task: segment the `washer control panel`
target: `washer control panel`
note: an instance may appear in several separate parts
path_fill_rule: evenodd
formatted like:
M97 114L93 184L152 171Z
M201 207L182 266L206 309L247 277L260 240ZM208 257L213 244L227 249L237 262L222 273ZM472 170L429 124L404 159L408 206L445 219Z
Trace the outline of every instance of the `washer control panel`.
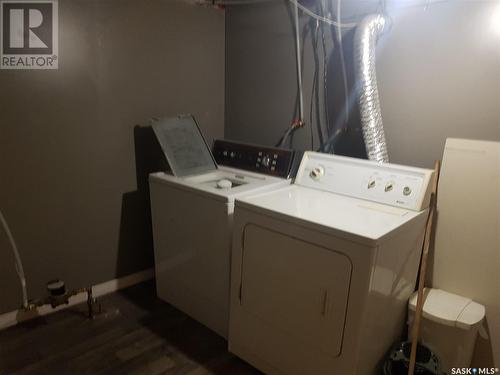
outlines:
M299 185L389 205L419 211L429 206L431 183L434 172L433 170L403 166L387 163L379 163L371 161L334 155L311 152L306 152L303 157L295 183Z
M293 167L295 152L292 150L260 146L222 140L215 140L212 151L217 164L265 174L280 177L287 178L291 177Z

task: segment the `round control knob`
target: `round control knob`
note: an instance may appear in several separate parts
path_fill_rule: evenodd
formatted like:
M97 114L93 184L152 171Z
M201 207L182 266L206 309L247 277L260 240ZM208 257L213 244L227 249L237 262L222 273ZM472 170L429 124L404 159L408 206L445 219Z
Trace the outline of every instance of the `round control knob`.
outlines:
M319 180L324 174L324 168L320 166L313 168L310 173L310 177L314 180Z
M220 179L222 180L217 181L217 188L222 189L230 189L232 186L232 182L230 180L224 179Z
M262 159L262 165L267 168L268 167L270 166L271 160L270 156L269 155L265 155Z
M410 195L412 191L410 187L409 186L405 186L403 190L403 194L406 196Z

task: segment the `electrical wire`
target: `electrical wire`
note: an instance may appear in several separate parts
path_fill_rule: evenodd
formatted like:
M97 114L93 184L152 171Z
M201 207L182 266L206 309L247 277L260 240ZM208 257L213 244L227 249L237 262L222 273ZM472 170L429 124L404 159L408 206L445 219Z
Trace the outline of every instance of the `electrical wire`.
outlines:
M337 37L339 44L339 49L341 61L341 66L343 78L344 93L345 103L345 124L349 123L349 106L348 97L349 95L348 90L348 86L346 68L342 39L342 31L340 27L337 27ZM336 15L337 21L340 25L341 17L341 6L342 0L337 0L337 10Z
M289 127L284 133L279 140L275 145L275 147L282 147L284 143L284 142L288 137L293 128Z
M310 22L311 28L315 26L315 31L312 37L312 47L314 62L314 72L311 96L311 117L313 112L312 103L314 102L315 106L316 126L318 137L319 147L324 144L325 138L329 138L327 133L325 137L323 126L323 122L328 120L327 115L327 108L326 106L327 100L323 97L323 103L320 101L320 66L318 48L318 44L320 40L320 27L321 29L321 36L323 52L323 60L322 73L324 77L326 73L326 47L324 39L324 23L320 23L317 19L314 23ZM323 14L322 0L316 6L316 10ZM323 104L324 113L321 109L321 104ZM324 90L322 94L326 94ZM324 78L323 79L324 84Z
M339 45L341 50L342 60L342 68L344 79L344 87L346 107L346 116L348 116L348 108L347 97L348 93L345 63L341 41L341 28L351 28L356 26L356 23L341 23L341 7L340 0L338 2L337 17L337 21L325 16L323 5L321 1L321 15L314 12L302 4L297 0L288 0L294 7L294 21L296 53L297 80L298 88L298 123L295 119L290 128L286 130L276 145L281 147L287 139L290 139L290 148L293 143L293 136L294 130L304 125L304 105L301 48L299 9L304 13L316 20L316 36L313 40L315 55L315 63L317 63L317 46L319 22L322 22L323 75L324 80L324 103L326 123L326 130L327 138L329 135L329 124L327 92L327 69L326 46L324 28L324 24L328 24L337 28L338 32ZM313 78L313 82L310 107L311 145L312 149L314 145L313 117L314 95L315 90L317 90L316 97L318 132L321 150L323 143L323 131L319 114L319 94L318 73L317 65L315 65L315 72ZM246 5L265 2L273 0L220 0L213 2L220 5Z
M289 126L280 139L275 145L275 147L282 147L287 139L290 139L289 143L290 149L293 141L292 138L295 131L296 130L302 127L302 125L298 120L294 120L290 126Z
M300 32L300 28L298 8L298 2L295 2L294 12L295 22L296 59L297 65L297 77L299 96L299 119L303 124L304 120L304 114L303 93L302 70L301 53Z
M312 84L310 103L310 124L311 146L311 150L315 149L314 148L314 133L313 122L314 108L316 108L316 120L318 125L317 129L318 131L319 143L322 144L323 142L323 138L321 132L319 113L318 106L319 108L319 96L317 88L318 86L318 77L319 63L317 53L317 44L319 29L319 22L320 21L316 20L316 25L314 33L311 33L311 42L313 50L314 66L314 70ZM313 105L316 103L316 106Z
M326 137L329 138L329 130L330 124L329 126L328 99L327 81L328 73L327 52L326 48L325 29L325 25L326 24L322 23L321 28L322 39L323 61L323 95L325 115L326 129ZM325 12L325 8L322 1L320 3L320 10L324 17ZM320 146L321 147L323 143L321 143Z
M320 152L329 153L333 154L334 152L334 147L335 143L339 136L346 132L348 130L345 128L338 128L329 138L322 146L320 149Z
M22 299L23 307L26 308L28 307L28 299L26 281L23 267L22 263L16 243L12 234L5 218L3 214L0 209L0 220L11 245L14 255L16 263L16 270L21 284L22 290Z
M333 26L344 28L352 28L356 26L358 24L354 23L340 23L338 20L336 21L329 18L324 17L313 12L308 8L300 4L298 0L287 0L289 1L293 4L294 4L299 8L306 14L313 18L325 23L329 24Z
M313 77L313 81L311 94L310 107L310 116L309 114L310 120L309 122L310 126L310 132L311 150L314 150L314 135L313 120L314 122L313 115L313 109L314 99L313 101L315 86L316 86L315 82L316 82L317 71L315 71ZM320 143L321 145L321 140Z
M302 12L315 19L321 22L334 26L344 28L351 28L355 27L358 23L340 23L337 21L320 15L312 11L304 5L300 4L298 0L287 0L291 3L297 6ZM229 5L227 6L236 5L249 5L258 3L262 3L274 1L275 0L219 0L214 3L218 5Z
M304 49L300 49L300 27L297 28L298 13L295 6L295 13L289 6L287 8L295 35L295 41L297 64L297 94L294 109L293 119L292 122L276 144L277 147L282 147L288 139L288 147L293 149L293 137L295 130L304 126L303 115L303 105L302 76L302 68L304 56ZM306 36L309 29L304 27L303 40L302 44L305 45Z

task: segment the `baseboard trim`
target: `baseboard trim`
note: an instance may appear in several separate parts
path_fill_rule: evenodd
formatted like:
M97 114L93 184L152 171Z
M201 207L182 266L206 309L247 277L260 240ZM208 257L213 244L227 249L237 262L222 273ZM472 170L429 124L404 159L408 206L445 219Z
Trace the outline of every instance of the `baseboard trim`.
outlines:
M81 293L69 298L69 304L53 308L49 305L43 305L32 311L27 312L21 309L5 313L0 315L0 330L16 325L19 323L56 312L86 301L87 297L86 293ZM111 280L92 286L92 293L94 297L98 297L115 292L122 289L147 281L155 277L153 268L151 268L119 278Z

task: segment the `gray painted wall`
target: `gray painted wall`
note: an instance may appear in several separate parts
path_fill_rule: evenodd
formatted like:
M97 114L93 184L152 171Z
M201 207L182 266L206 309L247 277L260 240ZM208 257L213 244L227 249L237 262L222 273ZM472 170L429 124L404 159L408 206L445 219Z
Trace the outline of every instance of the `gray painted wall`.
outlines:
M419 3L415 1L388 0L388 12L392 19L392 29L380 39L377 54L377 71L382 109L391 162L431 167L435 159L441 158L446 136L493 140L500 140L500 36L492 30L492 15L499 2L492 1L448 1L431 4L426 11L423 6L400 7L395 4ZM226 13L227 36L226 41L226 137L238 140L274 145L291 121L295 107L296 89L293 31L289 17L289 2L276 0L249 6L231 6ZM310 37L305 41L304 73L305 111L308 118L311 84L313 71ZM379 1L343 1L344 15L349 18L376 10ZM303 129L296 133L294 147L301 149L310 148L310 129ZM333 106L339 106L339 93L331 92ZM302 28L309 19L302 14L301 19ZM333 71L341 69L338 65L332 67ZM327 44L331 45L329 34Z
M159 168L159 154L149 129L136 125L146 125L150 117L192 112L209 140L223 136L224 110L224 12L195 6L179 1L93 0L89 1L65 0L59 2L60 52L59 71L0 71L0 208L4 213L16 238L26 272L30 298L45 296L45 282L56 277L65 280L69 289L105 281L153 266L146 179L148 170ZM0 312L13 310L21 305L20 290L14 267L14 261L4 232L0 229Z

